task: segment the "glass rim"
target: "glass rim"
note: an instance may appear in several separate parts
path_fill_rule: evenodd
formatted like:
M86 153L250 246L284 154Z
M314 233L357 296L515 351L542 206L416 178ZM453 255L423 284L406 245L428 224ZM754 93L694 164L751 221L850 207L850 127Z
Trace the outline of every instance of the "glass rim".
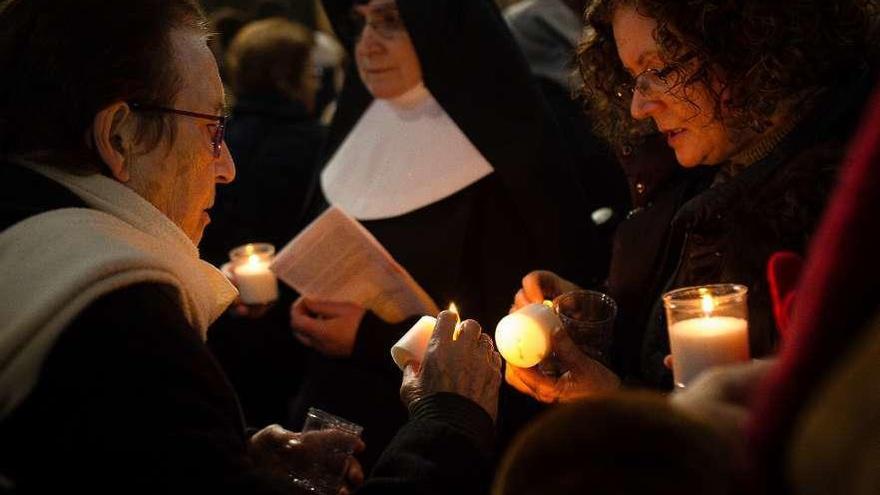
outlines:
M596 298L608 304L610 308L610 314L607 318L600 320L590 320L589 324L603 324L615 320L618 310L617 302L610 296L602 292L586 289L578 289L561 294L552 300L553 308L558 317L562 318L575 319L560 312L559 307L559 302L567 297L574 297L577 295L588 295Z
M334 428L359 437L363 430L362 426L323 410L315 407L310 407L306 414L306 418L313 416L323 422L331 424Z
M256 243L249 243L236 247L229 251L229 256L230 260L233 260L244 257L248 257L252 255L267 256L271 256L275 254L275 248L273 244L262 242Z
M742 284L732 283L723 283L721 284L712 284L697 286L685 287L669 291L663 294L662 299L665 305L702 305L701 295L710 295L718 306L743 297L747 296L748 292L748 287Z

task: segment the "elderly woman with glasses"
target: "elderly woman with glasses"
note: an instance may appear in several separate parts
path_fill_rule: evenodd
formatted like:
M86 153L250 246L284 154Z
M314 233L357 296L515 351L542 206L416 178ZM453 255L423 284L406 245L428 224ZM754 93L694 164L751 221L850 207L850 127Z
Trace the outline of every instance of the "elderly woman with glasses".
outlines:
M532 370L507 366L507 382L544 402L567 400L626 383L671 387L671 376L664 362L670 350L660 297L663 292L680 287L728 282L748 285L750 347L753 358L773 353L778 342L765 272L770 254L782 250L803 252L832 185L847 142L858 120L874 80L876 4L869 0L770 2L759 0L670 2L661 0L594 0L587 10L588 27L579 49L580 69L591 114L599 133L615 144L640 142L650 135L664 139L688 174L666 199L635 212L619 229L607 290L622 303L613 341L609 368L578 353L562 333L558 346L568 373L551 378ZM550 272L533 272L524 279L516 306L550 297L575 285ZM632 233L657 211L666 211L662 234L654 245L620 240L639 238Z

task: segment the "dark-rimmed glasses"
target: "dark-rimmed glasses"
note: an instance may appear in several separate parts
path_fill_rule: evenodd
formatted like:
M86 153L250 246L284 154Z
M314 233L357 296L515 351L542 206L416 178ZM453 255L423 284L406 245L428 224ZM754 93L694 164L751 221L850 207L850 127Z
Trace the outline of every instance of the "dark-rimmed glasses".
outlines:
M149 112L168 113L213 121L217 122L211 140L213 154L214 158L220 158L222 151L222 145L225 139L225 133L228 116L224 115L216 115L206 114L167 107L130 102L129 106L132 110L140 112Z
M680 71L683 65L695 57L695 53L689 53L677 60L659 69L653 68L644 70L633 78L631 81L624 82L618 85L615 94L619 99L627 101L631 99L636 91L646 98L651 98L663 93L667 93L680 82Z

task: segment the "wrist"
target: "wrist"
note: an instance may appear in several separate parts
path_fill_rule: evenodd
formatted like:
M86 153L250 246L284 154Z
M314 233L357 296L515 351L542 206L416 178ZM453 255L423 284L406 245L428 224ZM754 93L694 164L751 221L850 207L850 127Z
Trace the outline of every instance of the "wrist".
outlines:
M438 392L417 399L409 404L410 418L414 421L431 421L444 423L462 432L469 437L474 439L481 448L490 449L494 439L495 428L493 419L483 406L459 394L448 392Z

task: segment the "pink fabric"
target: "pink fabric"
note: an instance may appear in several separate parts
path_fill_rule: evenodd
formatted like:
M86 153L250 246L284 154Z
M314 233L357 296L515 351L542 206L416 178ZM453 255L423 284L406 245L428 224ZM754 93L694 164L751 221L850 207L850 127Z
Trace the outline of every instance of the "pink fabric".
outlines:
M780 362L763 383L754 403L748 434L754 448L757 473L766 474L774 487L781 486L782 463L792 423L806 400L837 359L841 358L876 309L880 289L880 134L880 92L875 92L842 169L840 183L831 198L823 220L811 244L803 274L797 287L797 296L780 355Z
M795 300L796 286L802 272L804 260L799 254L788 251L780 251L772 255L768 263L767 275L774 315L779 333L783 341L790 339L788 331L792 308Z

